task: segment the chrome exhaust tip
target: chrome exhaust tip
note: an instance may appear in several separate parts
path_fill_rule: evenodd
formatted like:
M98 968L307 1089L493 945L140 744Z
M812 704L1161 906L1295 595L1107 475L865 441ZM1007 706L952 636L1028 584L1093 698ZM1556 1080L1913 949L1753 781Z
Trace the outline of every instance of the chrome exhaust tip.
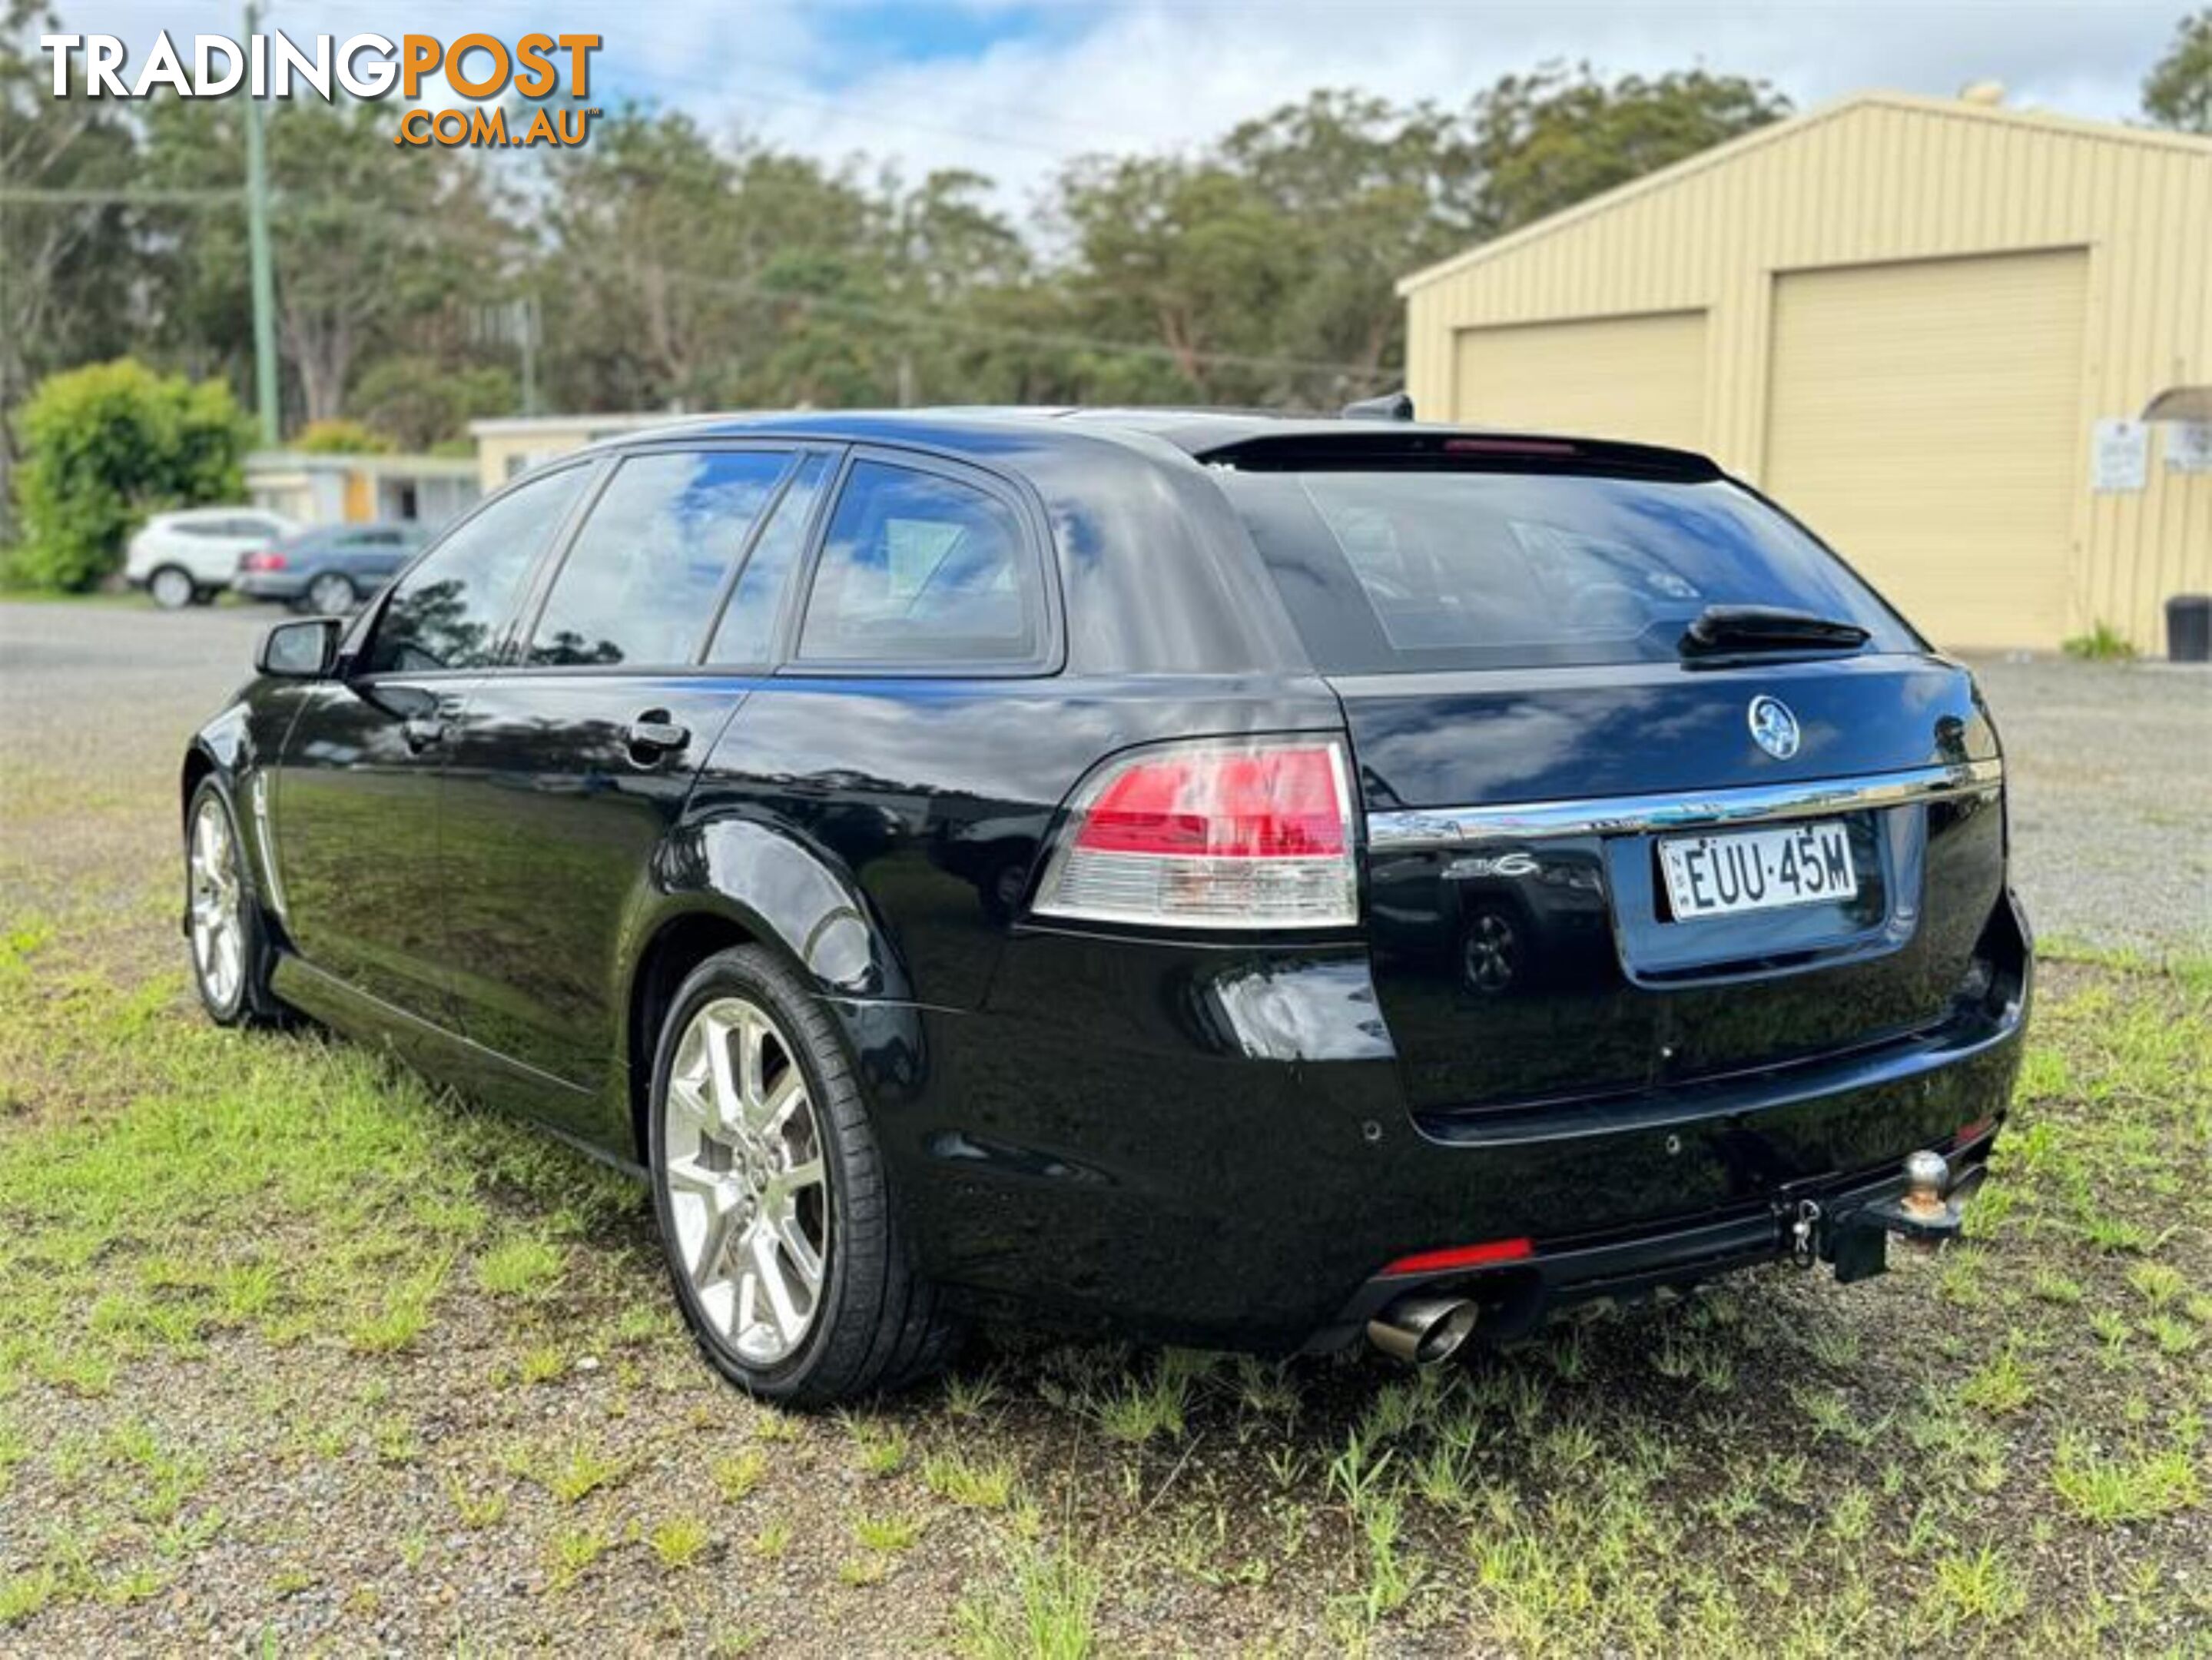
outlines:
M1478 1305L1468 1298L1413 1293L1398 1298L1367 1323L1369 1340L1383 1353L1408 1364L1425 1365L1443 1362L1458 1351L1474 1330L1479 1318Z

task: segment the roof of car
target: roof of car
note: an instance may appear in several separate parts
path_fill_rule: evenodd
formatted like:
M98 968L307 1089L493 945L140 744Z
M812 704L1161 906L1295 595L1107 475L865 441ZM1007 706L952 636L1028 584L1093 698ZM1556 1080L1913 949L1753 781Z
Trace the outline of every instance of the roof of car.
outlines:
M1718 471L1710 459L1692 452L1581 435L1508 431L1442 423L1282 413L1231 408L974 405L889 410L822 410L672 418L668 425L641 429L602 441L594 449L619 449L677 438L786 436L847 441L911 442L958 451L1049 440L1055 432L1071 440L1096 439L1158 453L1163 443L1199 460L1249 456L1265 451L1284 455L1465 452L1471 460L1487 451L1494 459L1571 459L1638 471L1688 477L1712 477Z

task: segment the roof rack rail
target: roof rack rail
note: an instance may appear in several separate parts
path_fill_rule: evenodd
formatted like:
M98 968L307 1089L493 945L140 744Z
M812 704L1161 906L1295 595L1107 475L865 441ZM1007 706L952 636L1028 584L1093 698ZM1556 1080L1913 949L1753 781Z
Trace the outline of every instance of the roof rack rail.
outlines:
M1414 404L1408 392L1401 390L1347 404L1340 411L1341 417L1348 419L1408 422L1416 419Z

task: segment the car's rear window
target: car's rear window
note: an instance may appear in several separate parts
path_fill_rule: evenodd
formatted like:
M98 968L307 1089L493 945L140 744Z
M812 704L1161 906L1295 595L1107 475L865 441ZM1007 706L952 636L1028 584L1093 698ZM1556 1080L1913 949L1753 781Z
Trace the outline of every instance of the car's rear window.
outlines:
M1401 467L1369 470L1223 472L1221 480L1245 520L1309 649L1323 672L1368 672L1671 660L1686 625L1711 604L1782 607L1856 623L1870 631L1869 651L1911 649L1912 636L1863 582L1789 520L1743 489L1724 481Z

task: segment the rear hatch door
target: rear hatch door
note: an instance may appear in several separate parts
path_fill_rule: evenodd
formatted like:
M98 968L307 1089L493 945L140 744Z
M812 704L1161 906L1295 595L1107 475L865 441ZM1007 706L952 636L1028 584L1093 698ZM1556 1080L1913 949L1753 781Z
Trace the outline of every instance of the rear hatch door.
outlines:
M1791 520L1696 459L1626 447L1558 444L1553 453L1483 449L1413 455L1245 450L1226 481L1302 634L1343 702L1369 827L1366 903L1376 984L1416 1114L1473 1113L1718 1077L1860 1049L1942 1021L2002 886L2002 828L1991 789L1997 743L1966 671L1934 655L1854 576ZM1713 605L1782 605L1858 624L1868 636L1856 648L1683 655L1677 645L1691 623Z

